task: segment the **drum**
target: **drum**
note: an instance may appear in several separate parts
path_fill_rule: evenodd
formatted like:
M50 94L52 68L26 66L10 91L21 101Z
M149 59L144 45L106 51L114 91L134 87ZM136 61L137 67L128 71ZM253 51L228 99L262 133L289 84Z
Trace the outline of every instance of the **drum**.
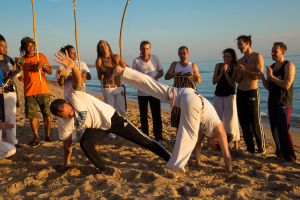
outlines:
M174 77L174 82L173 86L177 88L193 88L196 92L197 90L194 80L194 76L192 75L178 75ZM171 126L174 127L178 128L180 119L180 108L176 107L173 107L171 113Z
M3 84L3 88L11 84L13 84L13 81L20 77L23 73L23 70L20 70L13 72L13 74L8 77L7 76L7 81Z
M177 88L192 88L196 91L197 91L196 86L193 79L194 79L194 76L192 75L178 75L174 77L174 82L173 86Z

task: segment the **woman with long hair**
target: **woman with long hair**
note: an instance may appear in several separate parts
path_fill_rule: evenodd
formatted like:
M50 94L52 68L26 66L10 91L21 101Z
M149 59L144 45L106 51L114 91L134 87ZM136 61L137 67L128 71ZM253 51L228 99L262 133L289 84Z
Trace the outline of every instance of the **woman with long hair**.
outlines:
M221 121L223 121L225 130L229 141L234 141L236 151L238 148L238 141L240 138L239 128L238 121L236 104L235 85L235 73L234 68L236 67L237 59L236 54L234 50L230 48L223 50L223 57L224 63L220 63L216 64L213 77L213 85L217 84L213 100L213 105L215 108Z

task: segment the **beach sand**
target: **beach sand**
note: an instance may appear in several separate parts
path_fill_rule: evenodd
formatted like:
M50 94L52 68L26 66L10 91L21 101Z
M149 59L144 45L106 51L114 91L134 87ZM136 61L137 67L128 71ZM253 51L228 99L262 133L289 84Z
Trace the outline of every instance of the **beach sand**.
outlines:
M20 106L17 110L17 137L23 148L18 148L16 154L9 158L0 161L0 199L95 199L223 199L300 199L300 165L298 161L293 166L286 166L274 159L275 146L269 128L265 128L268 152L266 156L248 154L242 138L240 142L240 150L234 152L232 143L230 146L233 166L233 173L226 173L221 153L209 150L207 144L203 145L201 166L196 165L193 155L186 166L186 173L182 174L164 168L165 162L153 153L120 137L113 141L106 138L97 145L100 155L105 159L108 170L103 174L97 174L94 167L81 150L79 143L74 143L72 158L73 167L65 173L56 172L57 167L63 163L64 159L63 144L58 138L56 118L52 117L51 135L56 141L52 143L45 142L44 128L41 114L38 115L39 131L42 142L39 146L33 147L26 145L34 138L29 124L29 120L24 118L24 101L22 83L17 81L20 102ZM166 140L161 142L171 153L175 138L175 128L170 127L170 111L162 111L163 129L163 136ZM128 102L127 118L140 129L139 112L136 102ZM48 80L52 100L63 97L63 89L52 80ZM296 153L299 156L300 146L300 134L292 134ZM150 131L152 136L152 121L150 116ZM100 99L100 95L95 95Z

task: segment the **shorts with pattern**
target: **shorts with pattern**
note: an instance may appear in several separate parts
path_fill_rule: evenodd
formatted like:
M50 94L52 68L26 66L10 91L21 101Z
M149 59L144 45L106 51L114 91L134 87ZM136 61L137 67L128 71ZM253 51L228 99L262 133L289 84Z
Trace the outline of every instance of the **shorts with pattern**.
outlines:
M50 94L37 94L39 95L34 95L25 97L25 117L28 119L36 118L37 116L37 105L39 105L43 117L46 117L51 116L50 107Z

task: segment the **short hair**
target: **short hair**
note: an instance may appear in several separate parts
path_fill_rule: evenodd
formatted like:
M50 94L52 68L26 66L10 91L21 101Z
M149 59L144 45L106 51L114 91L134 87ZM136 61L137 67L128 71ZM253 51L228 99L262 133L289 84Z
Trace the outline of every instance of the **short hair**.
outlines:
M151 45L149 41L142 41L140 44L140 48L145 45L149 44L149 45L151 49Z
M186 49L187 52L189 52L187 47L186 46L182 46L177 50L179 51L183 49Z
M240 40L241 39L245 42L249 42L250 48L252 44L251 35L247 36L248 35L241 35L235 40Z
M55 116L58 116L58 113L62 112L61 107L63 105L66 103L68 103L63 99L56 99L51 103L50 108L51 113Z
M274 44L272 45L276 46L280 46L281 50L287 51L287 46L282 42L274 42Z
M6 42L5 38L0 34L0 41L2 41Z
M227 53L226 52L231 54L232 59L231 63L236 64L237 63L237 59L236 52L235 53L234 49L230 48L226 48L228 49L223 50L223 54Z
M69 55L70 52L70 49L75 48L73 46L68 44L68 45L61 47L60 52L64 54L65 54L66 49Z

